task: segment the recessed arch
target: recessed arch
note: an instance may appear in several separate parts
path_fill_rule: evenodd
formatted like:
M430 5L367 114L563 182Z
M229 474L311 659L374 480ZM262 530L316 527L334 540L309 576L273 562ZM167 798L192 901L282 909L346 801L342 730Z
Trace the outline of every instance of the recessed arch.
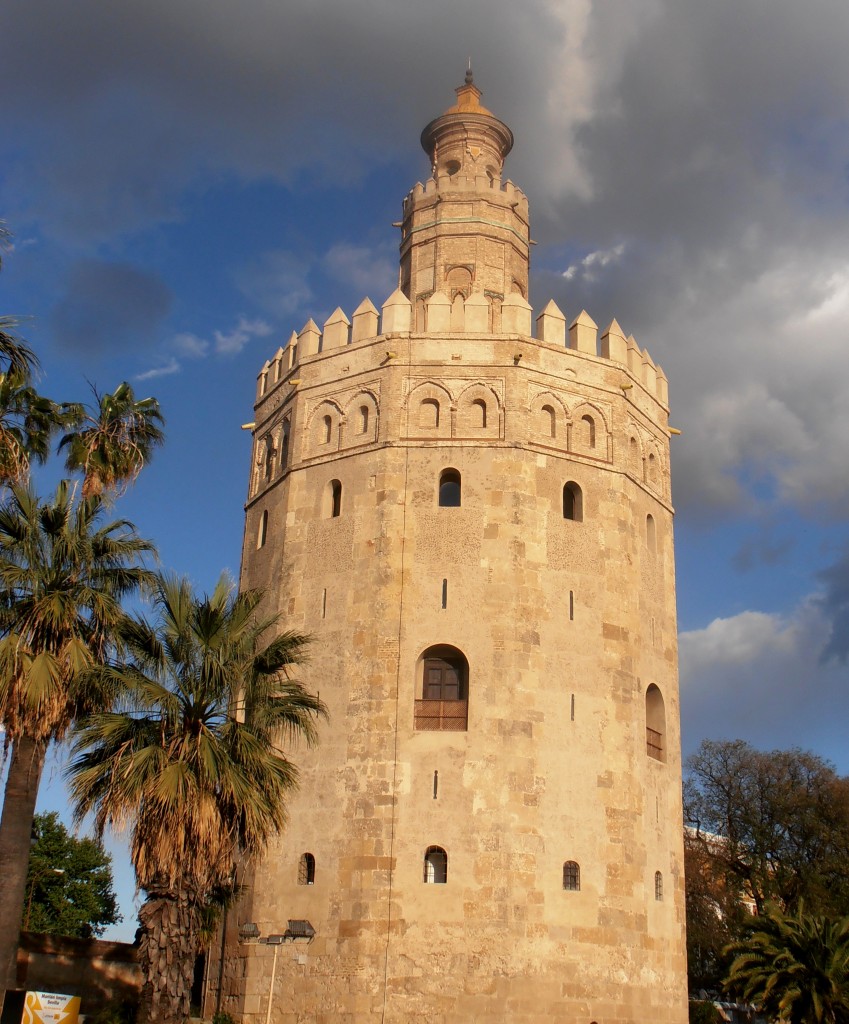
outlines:
M557 420L555 408L550 404L546 404L541 407L539 421L540 432L555 439L557 432Z
M307 435L311 440L312 454L316 455L325 454L327 450L334 450L338 447L340 434L339 428L342 418L342 409L334 402L325 398L312 413L308 424Z
M407 435L415 437L450 437L452 429L452 394L440 383L428 380L420 383L409 393L406 402Z

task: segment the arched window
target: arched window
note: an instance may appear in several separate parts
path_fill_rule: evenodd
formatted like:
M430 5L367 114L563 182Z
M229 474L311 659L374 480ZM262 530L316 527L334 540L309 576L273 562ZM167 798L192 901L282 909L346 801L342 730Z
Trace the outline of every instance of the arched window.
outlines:
M330 415L325 415L322 422L323 426L323 443L330 443L332 434L332 419Z
M472 404L472 408L471 425L475 428L486 428L487 424L487 411L486 402L480 399L476 399Z
M648 514L646 518L646 544L649 552L653 555L656 551L656 528L655 521L652 515Z
M654 453L650 453L647 462L647 478L646 482L653 487L657 487L657 462Z
M289 418L283 421L281 437L281 449L280 462L281 470L285 470L288 465L289 458L290 430L291 424Z
M257 541L257 549L261 548L266 544L268 528L268 510L264 510L261 515L259 525Z
M342 483L338 480L332 480L329 485L330 491L329 514L331 518L339 517L341 513L342 489Z
M315 857L310 853L305 851L299 859L298 870L298 885L313 885L315 880Z
M582 430L582 440L585 446L590 448L594 448L596 444L596 431L594 419L589 415L584 415L581 420Z
M654 684L650 684L646 692L645 702L646 724L647 755L661 762L666 762L665 723L665 712L664 701L660 689Z
M466 731L468 721L468 689L469 671L467 659L457 648L447 645L436 645L425 650L419 660L421 698L415 701L415 728L419 730L438 731Z
M663 900L663 877L661 872L657 871L655 874L655 898L658 902Z
M563 889L570 891L580 891L580 869L578 863L574 861L566 861L563 866Z
M369 409L367 405L362 405L359 409L359 433L364 434L368 431L369 419Z
M544 405L541 410L540 415L540 429L543 434L547 434L553 438L556 436L556 416L554 408L550 405Z
M569 520L580 522L583 518L582 497L582 491L578 484L574 482L569 482L564 485L563 492L563 518Z
M438 846L431 846L425 851L423 866L423 881L428 884L445 884L447 880L447 872L448 860L446 851Z
M419 427L426 429L438 429L440 421L440 411L439 402L435 399L429 398L422 401L419 408Z
M440 475L439 482L439 497L438 504L442 507L459 507L461 504L461 477L459 472L454 469L444 469Z

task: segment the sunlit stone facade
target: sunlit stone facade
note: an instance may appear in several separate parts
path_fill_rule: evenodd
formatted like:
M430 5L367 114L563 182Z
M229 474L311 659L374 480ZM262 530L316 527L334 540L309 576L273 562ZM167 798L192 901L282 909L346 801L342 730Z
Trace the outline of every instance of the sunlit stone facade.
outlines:
M433 175L403 201L400 287L379 310L366 299L350 317L338 309L320 329L311 321L265 365L259 377L241 585L265 588L289 627L314 635L310 661L299 674L330 707L318 749L291 752L301 769L301 787L290 803L290 825L251 876L244 900L228 917L224 971L211 955L206 1012L219 1006L243 1021L330 1024L458 1024L467 1022L683 1024L687 1018L678 687L667 386L663 371L614 323L601 335L586 312L569 321L553 302L534 317L528 301L528 200L501 172L514 137L481 103L470 75L452 107L422 132Z

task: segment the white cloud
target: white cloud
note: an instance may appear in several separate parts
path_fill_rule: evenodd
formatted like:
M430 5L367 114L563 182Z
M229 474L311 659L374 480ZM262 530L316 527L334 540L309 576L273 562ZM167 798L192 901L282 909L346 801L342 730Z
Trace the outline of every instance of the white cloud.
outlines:
M681 633L679 638L681 662L686 665L688 673L695 674L705 670L722 666L750 664L767 653L789 653L794 651L799 635L798 623L786 621L782 616L755 611L745 611L732 617L715 619L705 628Z
M215 353L223 355L236 355L254 338L265 337L272 333L272 328L268 323L260 319L249 320L241 316L236 326L228 332L214 331Z
M380 303L391 293L397 281L397 250L388 243L377 247L371 247L344 242L340 242L330 248L323 258L323 263L328 273L336 279L344 282L363 296L373 297L373 301Z
M844 723L849 712L849 673L845 664L823 660L835 627L819 595L811 595L784 615L751 610L726 618L717 618L704 628L682 632L679 638L681 692L682 740L686 752L694 750L703 738L720 739L742 738L762 749L800 747L812 749L843 764L847 771Z
M583 281L589 283L597 279L596 270L605 268L611 264L620 260L626 248L624 241L607 250L598 250L590 253L577 262L570 265L561 275L565 280L571 280L580 274Z
M313 298L313 292L307 280L311 263L309 256L280 249L266 251L236 273L236 283L242 293L261 308L280 320L286 320L295 313L304 311Z
M178 373L181 369L181 365L176 358L171 358L166 364L156 367L135 375L134 379L138 381L143 381L171 375Z
M173 347L180 355L186 358L201 358L207 355L209 350L209 342L191 333L178 333L173 340Z

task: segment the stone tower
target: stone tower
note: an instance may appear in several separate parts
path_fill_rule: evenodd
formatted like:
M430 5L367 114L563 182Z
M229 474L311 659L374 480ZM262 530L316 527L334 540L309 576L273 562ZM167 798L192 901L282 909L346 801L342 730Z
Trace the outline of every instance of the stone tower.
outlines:
M258 387L241 585L266 588L288 627L313 634L312 656L300 676L330 707L318 749L292 752L302 771L287 830L248 880L250 890L224 930L225 962L208 970L207 1010L219 1006L243 1021L330 1024L537 1024L546 1020L584 1024L683 1024L687 1018L679 718L667 387L663 372L614 321L601 337L586 311L570 322L552 301L534 319L528 300L528 199L501 173L513 134L485 108L469 73L455 104L421 134L433 174L403 201L400 286L379 310L366 298L349 318L338 308L322 327L310 321L262 368Z

